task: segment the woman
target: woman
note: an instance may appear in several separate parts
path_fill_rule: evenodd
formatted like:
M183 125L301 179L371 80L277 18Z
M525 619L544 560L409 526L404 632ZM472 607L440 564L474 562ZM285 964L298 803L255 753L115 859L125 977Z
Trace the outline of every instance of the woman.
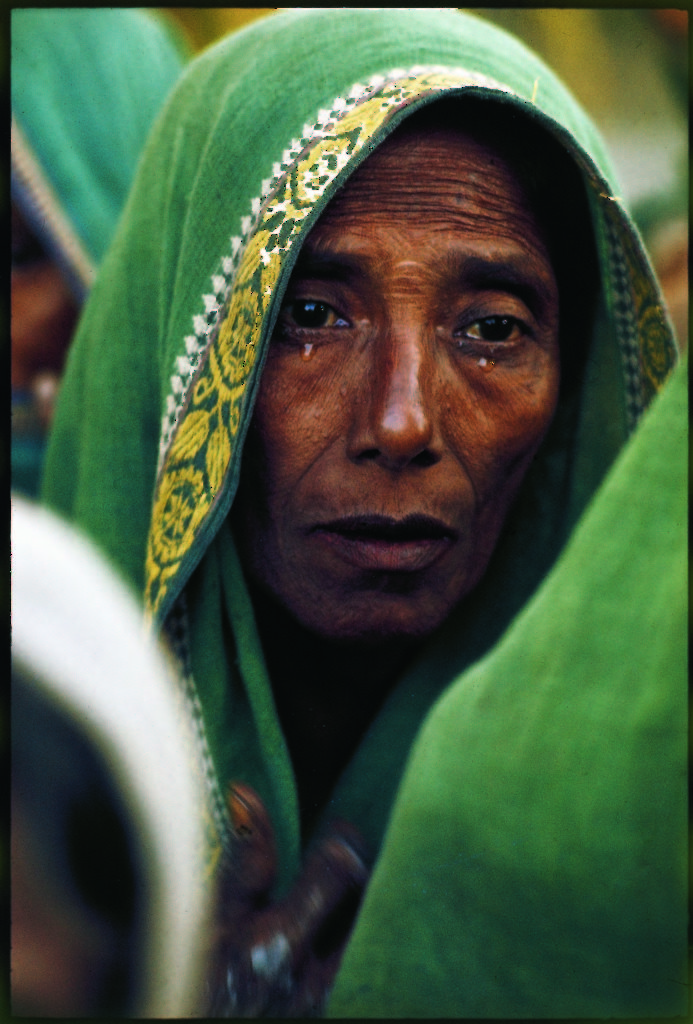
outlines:
M464 951L464 908L455 903L416 925L426 949L410 944L432 969L418 1003L397 973L399 936L391 934L392 910L378 911L379 851L413 740L432 705L458 675L492 649L554 563L601 481L674 364L674 344L655 281L614 185L598 135L554 76L515 40L475 19L451 11L286 11L220 43L194 62L153 135L125 218L97 283L70 362L49 461L45 498L89 530L143 594L151 621L175 648L208 763L215 817L210 826L212 849L229 845L238 871L225 874L228 917L216 1012L303 1013L319 1008L345 937L343 926L320 960L320 919L288 939L289 921L307 917L298 899L318 876L322 903L330 903L320 864L333 871L335 902L363 883L363 860L375 870L353 937L372 936L365 958L349 952L334 995L341 1014L391 1015L395 990L406 994L396 1012L463 1015L478 999L474 976L475 950ZM449 247L435 260L439 234L407 234L405 260L393 245L401 196L418 195L425 215L440 188L453 223L457 194L444 177L451 145L471 199L465 239L483 238L473 291L502 295L500 312L476 306L458 341L480 402L462 406L459 374L431 368L420 392L437 396L447 447L442 458L415 403L424 354L413 334L395 351L391 333L377 340L391 350L370 384L361 364L320 374L328 329L352 331L350 353L376 350L357 333L380 316L373 306L345 314L316 281L335 280L353 296L381 295L392 323L402 307L418 316L428 300L423 283L455 263ZM408 436L399 454L361 431L344 468L343 492L355 496L353 466L366 467L364 494L379 496L376 512L312 523L331 551L298 545L298 560L275 526L313 506L291 502L317 463L310 454L347 417L402 393L414 403L401 421L386 418L390 437ZM409 482L400 520L390 515L405 491L388 491L382 480L438 479L460 437L470 440L473 466L491 466L497 486L485 517L464 516L445 498L446 520L415 509ZM355 596L348 561L365 587L375 576L382 584L370 634L368 602L347 622L337 598ZM443 875L420 880L424 892L453 873L463 836L442 830ZM270 894L281 896L274 931L267 916L257 931L248 908ZM250 985L239 985L234 929L248 932ZM425 576L431 565L445 566L474 526L484 543L468 544L450 576ZM499 979L482 1012L495 1017L517 980ZM341 849L317 841L335 817L359 832L339 832ZM455 478L471 509L486 475ZM261 872L251 878L237 842L256 845ZM411 618L392 618L395 604L429 616L417 636ZM552 1015L563 1013L561 971L549 985ZM357 249L374 236L385 255L382 289L376 271L379 255ZM533 406L537 426L520 451L512 447ZM223 793L234 778L257 792L238 787L229 800L235 829L230 832ZM275 876L268 820L276 836L278 880ZM387 838L406 857L406 834ZM335 252L346 225L350 253ZM528 281L516 252L530 253ZM419 580L426 578L425 601L416 606ZM498 205L499 218L486 217L488 198ZM312 397L300 382L315 371ZM404 263L426 269L407 278ZM359 218L369 209L375 234ZM281 483L288 466L297 486Z
M114 231L134 175L140 153L154 119L182 69L186 56L184 45L162 20L149 12L133 10L24 10L12 13L12 295L13 485L34 497L38 492L47 431L59 378L80 309Z

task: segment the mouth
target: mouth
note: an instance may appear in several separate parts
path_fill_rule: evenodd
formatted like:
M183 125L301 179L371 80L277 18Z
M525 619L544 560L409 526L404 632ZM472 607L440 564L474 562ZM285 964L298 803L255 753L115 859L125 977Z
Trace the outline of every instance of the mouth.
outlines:
M427 568L445 553L456 539L456 531L442 521L426 515L414 514L399 519L379 515L349 516L318 525L310 531L343 560L358 568L374 571L395 572L412 572Z

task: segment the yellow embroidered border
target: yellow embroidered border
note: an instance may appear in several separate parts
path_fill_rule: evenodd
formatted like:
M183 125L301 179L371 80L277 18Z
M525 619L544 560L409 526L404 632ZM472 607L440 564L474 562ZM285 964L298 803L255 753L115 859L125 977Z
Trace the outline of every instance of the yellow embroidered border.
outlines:
M364 88L364 99L354 104L342 103L326 133L324 126L313 146L307 139L303 154L296 159L267 200L256 229L245 248L233 286L230 305L193 384L187 410L173 438L163 464L155 496L146 557L146 602L149 615L156 616L184 559L223 486L239 426L242 396L255 361L265 315L286 254L300 235L304 219L332 183L395 109L433 92L480 84L507 92L507 88L479 75L455 69L439 70L413 74L387 82L377 90Z
M602 214L606 221L609 240L610 281L613 294L613 315L618 332L624 373L626 405L630 430L635 428L642 413L665 382L676 363L677 352L673 336L654 276L648 270L632 232L624 230L624 215L620 207L620 201L602 193Z
M606 185L584 153L576 152L575 157L598 200L599 210L606 232L605 244L610 286L612 293L614 323L619 334L619 344L623 368L628 422L630 431L635 428L643 411L668 378L677 361L677 351L672 332L654 276L649 271L628 224L620 198L602 190Z
M644 409L666 381L674 366L676 357L675 349L671 342L671 334L659 292L652 277L642 272L642 260L629 234L622 233L621 239L629 280L637 332L637 359L640 371L641 403Z

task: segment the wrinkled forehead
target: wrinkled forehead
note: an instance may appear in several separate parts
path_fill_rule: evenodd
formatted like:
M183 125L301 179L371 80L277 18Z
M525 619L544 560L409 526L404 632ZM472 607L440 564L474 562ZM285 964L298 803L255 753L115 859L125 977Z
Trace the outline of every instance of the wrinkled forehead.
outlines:
M407 229L414 224L432 238L445 232L463 235L470 231L485 237L518 236L544 249L544 236L521 174L514 169L512 154L505 156L493 142L481 141L464 126L464 117L455 116L444 123L414 116L412 124L404 122L374 150L332 198L301 247L301 251L314 248L328 231L338 233L346 224L366 234L371 226Z

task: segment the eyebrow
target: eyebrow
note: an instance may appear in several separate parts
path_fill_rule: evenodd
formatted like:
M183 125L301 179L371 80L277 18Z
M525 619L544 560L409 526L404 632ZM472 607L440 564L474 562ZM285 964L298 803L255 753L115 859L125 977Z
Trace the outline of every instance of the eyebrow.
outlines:
M522 256L513 259L473 256L462 253L448 252L444 259L446 270L454 280L479 289L498 290L517 296L536 315L551 299L551 294L543 277L533 269L531 261ZM364 269L360 259L343 252L322 252L303 249L292 272L295 276L325 281L349 282L364 277Z
M343 253L322 253L314 251L308 251L304 249L299 256L293 271L293 275L328 281L341 281L346 282L363 276L363 269L358 259Z
M504 291L517 296L534 314L551 299L551 293L542 275L534 271L530 262L522 258L511 260L459 255L450 252L446 259L449 271L458 279L477 288Z

